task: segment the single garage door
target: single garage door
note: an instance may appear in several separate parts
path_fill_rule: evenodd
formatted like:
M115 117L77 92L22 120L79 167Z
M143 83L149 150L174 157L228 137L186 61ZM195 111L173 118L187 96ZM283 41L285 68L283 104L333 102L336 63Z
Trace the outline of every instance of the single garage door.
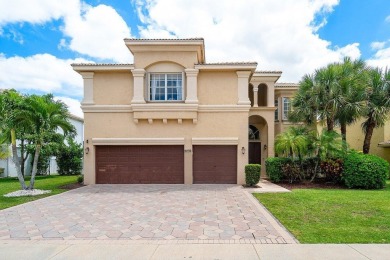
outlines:
M196 184L237 184L237 146L231 145L197 145L193 147L193 182Z
M140 183L145 184L184 184L184 146L176 145L170 146L163 145L159 146L96 146L96 184L136 184Z

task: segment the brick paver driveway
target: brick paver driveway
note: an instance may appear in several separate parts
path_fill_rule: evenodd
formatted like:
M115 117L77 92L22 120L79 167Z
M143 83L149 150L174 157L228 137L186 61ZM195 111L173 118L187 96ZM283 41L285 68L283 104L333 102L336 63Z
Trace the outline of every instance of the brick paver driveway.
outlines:
M35 201L0 211L0 239L116 239L139 240L211 240L259 243L293 243L292 238L253 198L238 185L91 185L58 195Z

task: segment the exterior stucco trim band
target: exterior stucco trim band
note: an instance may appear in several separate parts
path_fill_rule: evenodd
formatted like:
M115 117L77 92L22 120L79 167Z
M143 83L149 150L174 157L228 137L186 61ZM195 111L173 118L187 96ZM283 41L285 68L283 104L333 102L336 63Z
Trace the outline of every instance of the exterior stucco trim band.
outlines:
M192 138L192 144L195 145L238 145L238 138L236 137L226 137L224 138Z
M95 145L184 145L184 138L92 138L92 144Z

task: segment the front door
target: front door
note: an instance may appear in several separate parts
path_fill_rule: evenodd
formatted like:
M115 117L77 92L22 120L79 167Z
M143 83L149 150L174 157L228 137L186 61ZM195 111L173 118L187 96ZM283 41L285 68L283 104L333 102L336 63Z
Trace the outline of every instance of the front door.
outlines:
M249 164L261 164L261 143L259 142L249 142Z

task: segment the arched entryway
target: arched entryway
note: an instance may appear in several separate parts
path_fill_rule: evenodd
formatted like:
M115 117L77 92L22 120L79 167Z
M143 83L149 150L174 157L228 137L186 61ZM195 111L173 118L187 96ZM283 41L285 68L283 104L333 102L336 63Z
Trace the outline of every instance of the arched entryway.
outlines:
M253 115L249 117L248 136L248 146L249 150L248 157L248 163L252 163L264 165L265 161L267 157L267 151L266 151L268 143L268 128L267 121L262 117L258 115Z

